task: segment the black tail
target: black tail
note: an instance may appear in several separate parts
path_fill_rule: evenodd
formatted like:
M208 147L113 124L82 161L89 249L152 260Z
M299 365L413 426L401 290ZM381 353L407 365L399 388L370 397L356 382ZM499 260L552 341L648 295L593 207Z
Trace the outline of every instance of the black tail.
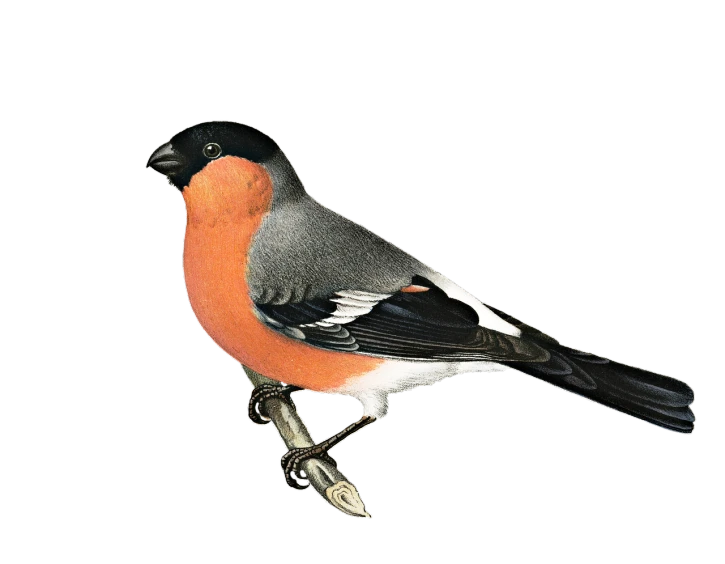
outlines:
M492 308L495 313L521 329L523 338L531 339L550 353L550 359L545 362L509 362L503 363L525 373L651 423L679 432L688 433L693 431L695 416L688 406L694 401L694 393L688 385L675 379L625 365L560 345L557 341L501 312Z

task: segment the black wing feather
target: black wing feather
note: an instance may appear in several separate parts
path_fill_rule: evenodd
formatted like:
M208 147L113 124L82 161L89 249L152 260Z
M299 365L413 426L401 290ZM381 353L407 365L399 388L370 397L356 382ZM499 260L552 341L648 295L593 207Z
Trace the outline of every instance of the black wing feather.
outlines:
M329 316L336 308L336 304L325 298L315 298L315 299L302 302L275 305L270 303L256 304L257 309L270 318L275 320L282 324L292 326L313 323Z
M308 344L326 349L395 358L418 360L517 360L522 362L548 359L548 354L537 345L478 325L478 316L474 309L462 302L451 298L442 290L423 277L414 277L411 283L428 287L428 291L411 293L399 292L377 303L370 312L342 325L322 326L308 326L328 318L337 308L332 296L298 303L276 304L256 304L257 308L269 322L270 326L291 336L303 335ZM290 332L292 326L296 331Z

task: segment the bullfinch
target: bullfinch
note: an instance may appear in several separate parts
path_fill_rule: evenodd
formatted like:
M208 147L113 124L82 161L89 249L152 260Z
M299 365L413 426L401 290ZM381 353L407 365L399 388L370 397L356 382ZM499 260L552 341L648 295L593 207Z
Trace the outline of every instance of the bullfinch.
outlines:
M693 430L692 389L682 382L561 345L557 340L476 298L439 273L368 230L331 211L310 197L286 156L269 136L251 127L231 122L212 122L196 125L175 135L152 154L147 165L162 174L180 191L186 203L187 217L183 264L190 303L201 325L221 348L247 367L286 386L261 386L254 389L249 408L250 417L259 424L269 421L261 404L272 395L291 401L288 394L300 389L351 395L363 403L364 417L339 433L311 448L290 450L281 460L287 482L294 488L306 487L299 481L301 462L310 458L330 459L326 451L349 435L386 414L389 394L428 384L459 373L512 368L661 427L687 434Z

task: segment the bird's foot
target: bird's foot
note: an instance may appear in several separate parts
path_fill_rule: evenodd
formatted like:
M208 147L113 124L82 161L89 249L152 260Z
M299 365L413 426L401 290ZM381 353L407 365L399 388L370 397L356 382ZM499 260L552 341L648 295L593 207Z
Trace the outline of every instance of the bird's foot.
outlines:
M281 462L287 484L294 489L306 489L308 485L299 480L307 477L300 474L302 463L311 459L317 459L331 464L336 467L338 463L327 453L328 447L322 442L321 444L303 448L295 448L290 450L282 457Z
M267 424L271 420L264 406L264 402L268 399L273 398L278 398L287 403L294 409L295 407L294 403L291 399L290 394L295 391L301 390L301 388L294 386L281 386L269 384L263 384L254 388L249 403L249 416L252 421L258 424Z

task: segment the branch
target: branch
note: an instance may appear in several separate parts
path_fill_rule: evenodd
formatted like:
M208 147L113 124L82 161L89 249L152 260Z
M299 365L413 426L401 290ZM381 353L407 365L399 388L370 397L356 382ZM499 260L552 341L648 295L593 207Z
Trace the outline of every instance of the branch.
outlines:
M302 463L302 469L313 488L332 505L341 511L352 516L370 517L356 489L337 468L327 462L315 459L311 459ZM270 398L264 401L264 408L279 432L288 449L309 447L315 444L304 424L293 407L278 398ZM277 381L271 380L243 365L246 374L255 387L261 384L280 385Z

